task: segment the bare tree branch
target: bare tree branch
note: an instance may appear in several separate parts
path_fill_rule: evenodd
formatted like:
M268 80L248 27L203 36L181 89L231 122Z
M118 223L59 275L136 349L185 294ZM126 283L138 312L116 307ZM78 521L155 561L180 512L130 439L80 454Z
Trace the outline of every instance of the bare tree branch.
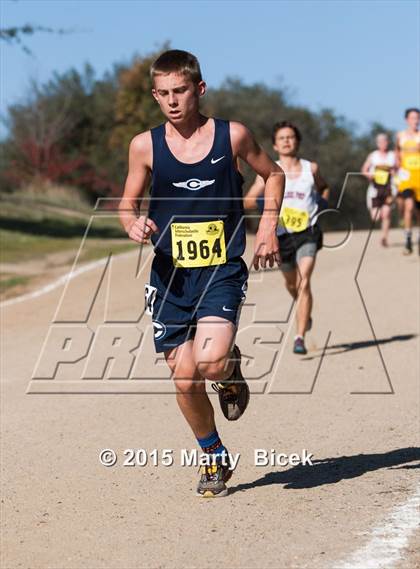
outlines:
M37 32L55 33L61 35L75 33L75 29L65 29L63 28L55 29L43 26L25 24L24 26L20 26L7 28L0 28L0 39L10 44L15 43L19 45L27 55L32 55L31 50L23 43L22 38L24 36L32 35Z

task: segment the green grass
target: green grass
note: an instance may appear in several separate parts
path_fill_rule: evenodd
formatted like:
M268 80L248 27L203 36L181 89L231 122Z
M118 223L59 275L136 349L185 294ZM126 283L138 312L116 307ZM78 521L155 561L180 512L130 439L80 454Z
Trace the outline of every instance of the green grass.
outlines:
M42 257L46 254L71 249L78 249L80 242L79 238L66 239L40 235L33 235L16 231L0 229L0 262L5 263L17 263L31 260Z
M25 285L31 280L31 277L25 276L11 276L13 277L8 277L4 279L0 280L0 293L3 294L7 291L13 288L18 286Z
M68 186L62 186L46 182L34 181L25 187L6 193L1 194L0 198L6 198L20 204L29 204L46 205L68 208L82 212L92 210L92 204L85 193L76 187Z
M98 214L77 189L48 186L45 191L38 187L7 194L0 194L0 262L16 265L10 272L2 274L0 280L0 296L7 297L21 293L21 289L33 279L43 273L47 275L50 267L69 265L73 263L82 244L79 262L85 263L133 249L136 245L127 237L120 224L116 214ZM40 261L38 270L35 264L33 275L21 274L18 265L30 261ZM46 256L63 252L68 254L49 257L46 261Z
M116 215L96 215L92 207L81 199L77 189L48 186L46 191L26 191L9 194L0 194L0 261L4 263L18 263L40 258L47 254L71 250L78 251L83 237L87 234L81 260L85 261L107 256L110 250L119 252L130 248L130 242L122 228ZM115 244L115 239L122 240L119 244ZM68 204L76 206L69 209Z
M19 263L27 261L39 259L48 254L74 250L74 259L82 243L81 237L65 238L59 238L42 235L35 235L14 231L0 229L0 262L5 263ZM106 256L111 252L115 254L132 249L136 246L127 238L123 239L119 242L87 238L84 242L83 248L81 254L80 261L85 262L97 259Z
M83 237L89 224L89 236L106 239L123 237L125 234L119 222L118 218L89 214L85 217L73 216L66 211L66 213L54 212L45 211L39 204L31 206L27 204L19 205L1 201L0 225L0 229L19 232L28 234L61 238Z

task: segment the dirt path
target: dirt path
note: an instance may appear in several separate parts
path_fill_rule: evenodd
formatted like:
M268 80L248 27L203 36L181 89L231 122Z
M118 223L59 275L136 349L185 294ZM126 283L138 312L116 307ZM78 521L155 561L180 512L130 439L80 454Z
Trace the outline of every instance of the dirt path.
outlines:
M355 233L344 247L321 252L313 284L315 295L314 326L308 338L309 354L300 358L290 353L294 330L289 315L292 308L278 271L250 275L249 291L237 340L244 354L244 372L252 384L253 397L248 411L239 423L225 423L214 399L219 428L228 449L242 454L226 499L204 501L193 496L197 478L195 468L180 466L180 449L195 449L195 444L177 408L164 366L155 363L149 321L141 317L136 327L132 322L142 312L144 283L148 280L148 263L144 258L136 279L137 261L132 255L115 259L96 296L103 266L72 279L62 299L63 286L38 298L3 308L2 315L3 333L2 406L2 531L3 535L2 566L8 569L157 568L211 568L216 564L234 568L332 568L344 566L361 550L361 566L418 568L419 537L402 524L408 542L389 539L399 549L388 565L376 563L371 539L391 519L397 531L399 524L391 515L406 505L411 508L419 468L418 313L418 257L403 258L400 247L401 231L392 232L392 247L379 250L377 235L373 236L355 281L367 234ZM103 321L107 302L106 321L119 328L121 335L144 331L133 375L144 380L106 379L123 374L124 363L107 367L104 379L79 380L87 360L60 366L54 379L32 379L52 319L73 338L69 351L82 344L86 318L91 330ZM313 466L254 466L254 451L257 447L291 454L307 449L313 456ZM173 449L174 466L123 467L123 450L128 449ZM84 373L95 378L93 371L104 368L109 353L99 341ZM113 448L120 458L115 466L107 469L98 462L99 450ZM55 356L47 348L35 375L46 378ZM376 343L356 285L358 283L376 338ZM338 236L330 233L327 242L337 242ZM251 239L247 251L247 261L251 254Z

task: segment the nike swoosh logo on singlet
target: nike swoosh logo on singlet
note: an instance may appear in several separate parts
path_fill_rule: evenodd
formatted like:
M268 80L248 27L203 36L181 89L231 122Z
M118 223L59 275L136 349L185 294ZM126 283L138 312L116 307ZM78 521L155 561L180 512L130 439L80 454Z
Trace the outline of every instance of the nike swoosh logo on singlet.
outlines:
M224 158L225 158L225 155L223 155L223 156L217 159L212 158L211 160L211 164L215 164Z

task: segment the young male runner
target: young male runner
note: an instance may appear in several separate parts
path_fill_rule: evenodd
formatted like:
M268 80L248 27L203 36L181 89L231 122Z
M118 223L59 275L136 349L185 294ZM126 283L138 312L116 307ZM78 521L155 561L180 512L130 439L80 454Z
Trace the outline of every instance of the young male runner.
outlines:
M405 233L405 247L403 252L406 256L412 253L412 218L415 207L419 228L418 243L420 255L420 133L419 129L420 117L420 109L414 108L410 108L405 111L405 117L407 125L407 129L398 133L396 141L396 155L397 167L399 167L398 176L399 180L398 191L398 197L400 213L403 217Z
M241 257L245 248L245 227L243 217L242 190L243 179L237 168L239 157L247 162L266 182L266 196L270 201L262 216L256 237L254 263L256 269L280 263L276 226L284 188L284 173L258 145L248 130L240 123L205 117L199 111L199 100L206 92L198 61L191 53L171 49L163 54L152 65L153 94L167 120L164 124L133 137L129 152L129 170L120 209L120 219L130 238L140 243L147 243L151 237L156 253L152 266L150 284L146 286L146 306L153 319L156 352L163 352L174 377L178 404L205 455L212 458L212 464L202 469L197 491L203 497L223 496L227 493L226 484L232 473L227 453L217 432L213 409L205 388L205 378L213 381L224 414L228 420L237 420L246 409L249 399L249 390L240 370L240 350L234 343L240 311L245 295L248 270ZM139 202L151 180L151 202L148 216L138 216Z
M316 221L321 207L326 207L330 191L321 175L317 163L298 158L298 152L302 134L295 125L287 121L274 124L272 135L273 148L278 153L279 159L277 163L282 167L286 175L286 183L278 230L280 252L282 260L281 269L284 275L287 289L291 295L297 302L297 333L295 337L293 351L297 354L307 354L304 340L305 332L310 329L312 324L311 315L313 300L311 288L311 277L315 264L317 251L322 247L322 232ZM264 191L264 180L258 176L245 197L245 209L253 209L256 205L257 199Z

